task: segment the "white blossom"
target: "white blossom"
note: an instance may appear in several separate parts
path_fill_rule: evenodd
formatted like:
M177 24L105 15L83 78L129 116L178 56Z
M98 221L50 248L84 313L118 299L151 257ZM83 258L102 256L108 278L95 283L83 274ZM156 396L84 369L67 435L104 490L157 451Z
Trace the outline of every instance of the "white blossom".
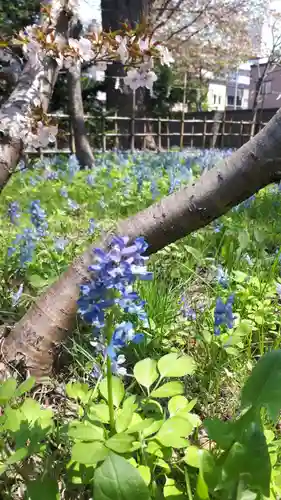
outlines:
M145 87L150 90L152 90L154 82L158 79L157 78L156 74L152 71L150 71L142 72L136 69L132 69L131 71L130 69L124 79L124 83L129 86L132 90L136 91L137 89L141 87Z
M119 56L122 63L125 64L127 61L129 57L129 54L127 46L127 37L122 37L119 35L118 34L115 38L116 41L118 42L119 46L116 52Z
M174 62L174 58L173 57L169 51L166 46L163 46L161 45L157 47L160 55L160 61L162 65L165 65L170 66L170 64Z

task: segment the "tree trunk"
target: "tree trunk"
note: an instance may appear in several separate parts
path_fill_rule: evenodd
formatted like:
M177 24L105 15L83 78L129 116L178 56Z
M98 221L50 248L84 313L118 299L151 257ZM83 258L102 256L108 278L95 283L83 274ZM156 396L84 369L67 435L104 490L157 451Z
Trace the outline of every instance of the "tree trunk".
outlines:
M148 17L149 11L149 0L101 0L102 20L103 30L108 31L114 31L120 29L122 24L126 22L133 28L138 24ZM107 110L113 114L116 112L119 116L126 117L131 117L134 105L136 109L140 106L143 108L143 93L141 88L136 94L134 103L133 91L123 92L115 88L116 81L117 77L123 78L126 74L123 66L119 61L109 65L106 72L106 91L107 101L106 99ZM130 120L127 121L123 120L118 123L119 127L119 132L125 136L120 138L119 143L123 149L129 149L131 145L131 124Z
M128 236L133 239L141 234L149 244L149 252L153 253L169 244L206 225L268 184L280 180L281 176L281 109L271 120L263 130L226 160L220 162L218 166L207 172L196 182L167 197L136 215L117 224L115 233ZM88 278L87 269L92 259L92 249L90 248L80 257L76 258L74 262L55 284L46 291L15 326L4 342L2 349L4 362L22 361L28 370L38 377L51 373L57 344L71 334L76 312L76 303L79 293L78 285ZM108 235L101 245L107 245Z
M5 104L1 105L0 114L0 131L3 124L3 128L6 124L15 125L20 120L24 120L29 107L37 96L40 95L43 109L46 113L58 73L57 63L49 57L42 62L38 60L37 64L33 65L28 61L25 66L16 87ZM23 150L23 143L18 133L14 133L12 138L10 135L2 135L0 142L0 191L2 190L16 166L19 160ZM64 35L68 29L69 18L63 11L59 17L57 25L57 32Z
M75 146L75 153L79 162L82 167L91 167L94 163L94 156L87 137L86 125L85 125L83 104L81 82L81 66L80 62L77 62L69 69L68 76L69 111L74 134Z

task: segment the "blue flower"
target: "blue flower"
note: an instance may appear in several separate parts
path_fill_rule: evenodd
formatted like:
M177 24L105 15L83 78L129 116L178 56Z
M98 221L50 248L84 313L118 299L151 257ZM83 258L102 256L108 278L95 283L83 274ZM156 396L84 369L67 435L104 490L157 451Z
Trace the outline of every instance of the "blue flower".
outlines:
M30 228L25 228L23 233L18 235L13 242L13 246L8 248L8 256L13 255L19 247L20 261L20 267L24 268L28 262L31 262L32 260L36 244L38 238L34 232L34 230Z
M235 316L233 314L233 309L234 295L230 295L225 304L220 297L217 299L214 314L214 324L215 328L214 331L215 335L220 335L221 331L221 326L225 326L230 329L233 328Z
M80 207L78 203L75 201L68 198L68 204L69 208L75 211L79 210Z
M18 303L23 292L23 284L21 284L17 292L11 294L12 300L12 307L15 307Z
M31 221L35 228L37 233L39 237L45 236L48 228L48 224L46 220L46 213L44 209L43 210L40 204L40 200L36 200L31 202L29 210L31 217Z
M88 185L90 186L94 186L95 182L95 178L93 174L89 174L86 179Z
M66 188L62 187L60 190L60 193L62 197L67 198L68 198L68 193Z
M70 156L68 162L68 171L70 179L72 179L75 175L76 173L80 171L80 166L76 156L73 154L71 155Z
M12 202L9 203L9 204L7 213L11 223L16 225L17 224L17 220L20 216L19 210L20 211L19 203L16 201Z
M68 239L61 237L57 237L59 238L55 238L54 245L55 249L58 251L62 252L68 244L69 243Z
M227 288L229 281L227 269L225 271L221 265L218 265L217 270L216 280L222 287Z
M130 245L128 237L114 236L107 251L99 248L94 249L95 262L89 266L89 271L94 274L92 280L80 286L80 297L78 301L78 311L86 322L95 327L95 335L102 337L102 330L106 323L106 317L110 308L117 307L125 313L135 315L146 327L148 324L147 315L144 309L144 303L132 287L137 279L145 280L152 279L152 273L148 272L146 268L147 257L141 255L147 250L147 245L143 238L138 238ZM107 348L107 355L116 360L117 351L129 342L139 343L143 338L143 334L135 333L133 325L130 321L125 321L116 326L110 344Z
M97 224L96 226L96 222L95 219L91 218L89 221L89 223L88 234L92 235L95 231Z

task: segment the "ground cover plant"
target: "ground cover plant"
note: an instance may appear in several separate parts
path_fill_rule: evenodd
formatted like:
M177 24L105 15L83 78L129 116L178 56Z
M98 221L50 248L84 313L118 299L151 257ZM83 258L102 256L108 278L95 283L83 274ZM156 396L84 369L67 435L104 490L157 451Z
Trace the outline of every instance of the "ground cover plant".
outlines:
M140 237L129 247L125 236L113 239L108 253L97 248L100 235L108 231L116 220L135 213L193 180L215 165L220 157L231 153L210 150L160 153L132 153L111 152L97 154L92 170L80 170L76 157L38 160L29 169L22 163L2 193L1 214L1 294L0 316L2 335L6 335L40 293L57 278L78 253L91 244L93 248L92 281L81 284L75 335L58 353L59 375L38 385L32 377L23 382L19 367L0 388L1 421L0 476L2 498L81 498L98 500L140 498L179 499L243 499L278 498L281 493L279 421L281 363L280 344L281 266L280 231L281 194L278 185L269 186L210 225L145 259L146 244Z

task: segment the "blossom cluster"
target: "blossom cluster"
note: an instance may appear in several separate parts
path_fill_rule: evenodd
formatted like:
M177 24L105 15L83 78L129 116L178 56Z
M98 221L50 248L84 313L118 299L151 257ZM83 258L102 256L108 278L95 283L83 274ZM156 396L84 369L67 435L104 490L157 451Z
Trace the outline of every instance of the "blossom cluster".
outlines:
M215 329L214 331L215 335L220 335L222 326L226 326L227 328L232 329L234 324L233 306L234 300L234 295L230 295L224 304L220 297L217 299L214 314L214 323Z
M111 341L107 346L104 332L110 311L114 311L114 316L120 318L124 313L135 317L147 328L148 324L147 315L144 308L145 303L133 289L133 285L137 279L142 280L151 280L153 276L151 272L147 271L146 262L148 258L142 255L147 250L147 245L143 238L138 238L130 245L129 238L114 236L107 252L99 248L94 249L95 262L88 268L92 279L87 283L80 286L80 297L78 301L78 310L84 320L94 327L93 332L94 336L99 341L94 345L116 363L118 350L123 347L129 342L139 343L143 339L143 334L135 332L132 321L122 321L115 326L111 336Z
M42 209L39 199L31 202L29 208L30 220L32 224L32 228L25 228L22 233L18 234L13 241L12 246L8 248L8 256L13 255L18 249L19 253L20 268L24 268L28 262L32 261L33 256L38 240L45 236L47 234L48 224L46 220L47 215L44 209Z

